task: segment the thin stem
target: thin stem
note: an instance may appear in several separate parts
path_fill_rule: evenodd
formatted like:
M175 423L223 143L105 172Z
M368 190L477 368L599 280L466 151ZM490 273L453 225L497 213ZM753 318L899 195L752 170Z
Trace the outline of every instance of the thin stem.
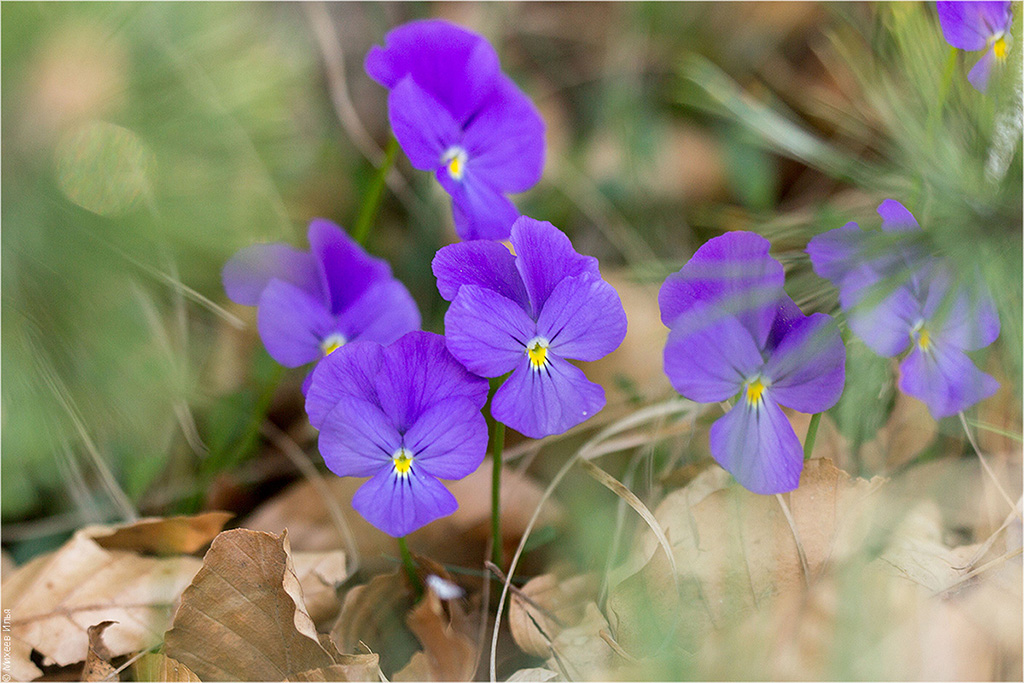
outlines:
M985 472L991 480L997 490L1002 497L1020 519L1021 513L1017 508L1016 504L1010 497L1002 486L996 474L992 469L982 454L973 434L969 428L965 414L961 411L958 415L969 442L976 454Z
M397 540L403 565L409 580L413 588L417 601L422 594L423 588L418 576L415 563L411 553L408 548L405 537L397 537Z
M495 421L493 425L492 438L492 453L493 457L492 470L492 518L491 522L492 540L492 562L499 567L502 565L502 546L500 506L502 458L505 433L505 424Z
M363 205L353 232L353 238L361 245L365 245L382 196L388 174L395 160L399 147L398 142L394 135L390 135L385 151L385 156L372 181L365 201Z
M804 459L806 460L810 458L814 447L819 424L822 414L823 413L816 413L811 417L805 439L804 448Z

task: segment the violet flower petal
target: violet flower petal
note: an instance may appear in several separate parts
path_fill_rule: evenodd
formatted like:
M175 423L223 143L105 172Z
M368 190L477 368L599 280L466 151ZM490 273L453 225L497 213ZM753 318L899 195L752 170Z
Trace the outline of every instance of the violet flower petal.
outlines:
M375 381L378 396L383 410L401 432L407 431L427 408L443 399L458 396L463 397L481 409L486 401L488 392L488 381L472 374L450 354L441 335L425 332L411 332L384 349L384 358Z
M282 365L289 367L297 367L318 359L323 353L321 343L336 329L336 321L320 300L311 297L308 293L289 283L274 279L267 285L260 297L257 310L257 325L260 336L269 355Z
M357 339L377 342L383 345L388 345L407 333L419 329L421 322L419 310L407 288L398 280L388 279L374 283L338 317L338 326L348 343Z
M994 342L1000 332L1000 322L992 296L978 275L973 283L964 284L954 281L952 274L947 268L935 268L929 281L922 311L922 316L931 336L964 351L978 350Z
M727 400L741 389L745 381L757 375L764 365L764 361L748 329L735 317L719 314L713 305L697 305L691 320L701 317L706 321L704 325L683 328L678 327L671 330L664 351L664 369L674 388L688 399L703 403Z
M343 229L326 219L314 219L309 225L308 238L312 253L319 264L322 281L330 301L330 311L335 314L341 313L353 302L357 300L370 285L392 277L390 266L385 260L369 256Z
M427 408L403 437L405 447L413 453L414 467L420 467L422 472L441 479L459 479L468 475L479 467L487 450L488 432L486 421L479 408L466 398L457 396L440 401Z
M543 168L545 148L544 139L545 124L534 104L511 79L502 74L498 80L498 85L466 127L462 143L467 153L467 172L484 179L492 186L504 192L522 192L532 187L540 180Z
M809 241L806 250L810 258L814 272L838 287L855 266L864 250L869 235L858 227L857 222L849 222L840 228L831 230L817 235Z
M968 2L939 0L936 5L941 27L946 40L951 46L970 51L983 50L988 44L989 39L1009 27L1011 19L1011 4L1008 0L998 1L972 1Z
M740 484L752 492L764 495L787 492L797 488L803 465L802 447L784 413L772 399L762 396L762 400L753 405L743 398L711 427L709 438L712 455L721 466L732 474Z
M618 295L612 286L599 277L588 273L579 276L565 278L553 289L540 314L536 327L538 335L548 340L550 349L560 357L586 361L595 361L614 351L622 342L626 334L627 322L626 315Z
M904 351L910 342L910 331L920 317L920 305L905 283L889 293L888 282L879 282L875 273L869 273L860 280L854 275L855 283L840 291L840 304L847 313L847 321L850 327L867 346L882 357L893 357Z
M391 90L388 97L388 109L391 128L412 166L418 169L434 171L442 167L445 152L461 140L462 132L458 124L440 103L413 81L412 77L405 77Z
M769 390L773 399L780 404L804 413L816 413L825 411L835 405L843 390L845 378L845 348L836 325L830 316L820 313L816 313L794 322L790 331L780 342L765 366L764 374L771 382Z
M401 476L391 467L382 469L354 493L352 501L353 508L378 529L396 538L405 536L439 518L452 514L458 507L456 499L436 478L422 472L414 464L406 476Z
M257 305L260 295L272 278L291 283L314 297L324 297L313 256L282 243L251 245L240 250L225 264L222 274L223 285L229 298L240 305L253 306Z
M464 240L503 240L508 238L513 224L519 214L513 203L501 192L487 182L484 178L476 177L469 167L461 180L453 179L445 168L441 168L435 174L439 182L452 198L453 219L457 234Z
M671 328L681 323L677 320L689 311L696 302L714 302L724 313L738 317L750 331L759 347L764 347L783 290L784 272L781 264L769 255L770 242L755 233L736 231L712 239L702 245L680 271L668 277L659 292L659 303L663 323Z
M463 285L446 313L445 326L448 350L471 372L486 377L497 377L515 369L526 356L527 343L537 336L537 326L520 306L492 290L473 285Z
M384 361L384 347L377 343L366 341L356 341L341 347L320 361L311 373L310 383L307 391L305 408L311 424L319 430L327 416L344 397L354 398L378 404L376 380Z
M590 382L582 371L561 358L549 353L545 367L535 370L525 354L516 369L495 393L491 406L493 418L528 437L537 439L564 432L598 413L605 405L604 389L600 385Z
M956 414L989 397L997 391L999 384L994 378L978 369L967 355L957 348L936 339L925 352L917 345L900 366L899 388L902 392L920 399L927 405L932 416L938 419Z
M343 396L335 405L323 421L318 439L319 449L328 468L337 476L371 477L382 468L391 468L393 455L400 448L401 436L379 406L360 398Z
M525 287L515 265L515 258L503 244L490 241L479 240L448 245L437 251L432 263L432 269L437 281L438 290L445 300L453 301L462 285L471 284L491 290L523 307L528 308L528 298Z
M987 89L995 59L994 50L988 49L981 58L969 72L967 78L970 84L978 91L984 93Z
M882 218L882 229L887 232L899 232L916 231L920 230L920 226L914 217L908 209L898 201L891 199L886 199L877 207L877 212Z
M442 20L423 20L406 23L393 29L385 35L385 47L373 46L369 51L363 64L368 75L386 88L392 89L405 77L410 76L424 90L429 93L461 124L478 108L496 85L500 70L497 53L487 40L476 33Z
M535 220L526 216L520 216L511 227L511 239L516 255L516 265L528 292L534 315L538 315L554 288L566 277L572 277L587 273L600 277L597 258L581 255L576 252L567 236L548 222Z

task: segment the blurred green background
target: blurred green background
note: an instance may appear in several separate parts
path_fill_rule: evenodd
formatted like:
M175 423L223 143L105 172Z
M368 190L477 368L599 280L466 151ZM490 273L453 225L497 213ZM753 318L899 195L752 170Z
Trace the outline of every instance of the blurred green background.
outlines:
M1021 355L1021 50L1015 48L986 96L970 88L965 74L978 56L952 51L942 38L933 6L922 3L540 3L496 4L4 3L2 7L2 512L4 544L19 560L51 547L82 524L220 506L243 512L296 476L289 468L255 458L264 411L311 444L301 416L301 370L280 374L255 337L253 312L225 301L219 269L238 248L259 241L287 241L305 249L305 226L318 215L352 227L387 136L386 93L362 72L363 55L393 26L416 17L444 17L483 33L495 43L506 71L534 98L548 125L548 157L543 181L516 201L522 213L553 222L612 273L647 296L705 240L728 229L763 232L789 271L787 288L805 311L835 309L835 291L812 273L802 250L809 237L853 220L875 228L879 201L896 197L915 213L939 251L985 276L1001 307L1003 336L979 361L1009 387L1004 427L1019 434ZM414 172L401 157L370 238L370 250L389 259L422 307L425 328L441 332L444 310L428 266L436 248L455 239L446 198L427 174ZM894 401L888 364L852 342L847 393L832 414L842 433L856 445L868 441L887 418ZM642 368L621 368L613 376L624 395L639 403L651 397ZM656 375L660 367L660 346L646 351ZM577 542L583 555L595 540L584 535ZM582 488L580 505L601 492Z

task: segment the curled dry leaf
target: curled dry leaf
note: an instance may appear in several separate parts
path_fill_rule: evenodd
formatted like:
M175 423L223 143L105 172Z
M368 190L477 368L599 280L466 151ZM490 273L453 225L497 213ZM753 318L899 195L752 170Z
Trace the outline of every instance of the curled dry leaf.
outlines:
M756 495L734 485L708 493L704 487L709 479L701 475L690 485L700 488L695 496L686 488L670 493L654 513L672 543L682 591L697 594L700 608L706 610L709 624L719 624L728 615L753 608L777 592L800 586L820 574L827 563L858 548L870 522L864 502L880 487L882 480L854 479L823 458L806 462L799 489L782 496L794 518L791 526L777 497ZM629 644L630 618L644 613L624 607L636 599L636 585L619 582L613 587L609 602L616 607L616 638ZM651 604L659 602L672 587L672 577L659 577L663 572L647 571ZM636 552L644 559L659 551L651 534L643 534ZM801 550L811 574L805 580ZM638 638L645 629L634 629Z
M313 622L306 611L299 582L292 564L286 534L279 536L243 529L222 532L214 541L204 559L202 568L182 596L181 605L165 638L166 654L184 664L204 680L281 680L298 673L332 666L334 660L321 645Z
M400 570L387 574L377 575L367 583L353 588L345 595L340 614L330 634L330 639L343 654L363 649L360 643L381 655L381 667L388 673L395 671L418 649L415 637L410 633L402 618L413 606L413 596L405 576Z
M335 658L339 662L328 667L298 673L288 678L287 681L317 683L325 683L331 681L360 681L376 683L381 680L378 654L343 655Z
M296 575L302 588L302 593L308 614L318 626L325 624L337 616L340 606L337 590L348 577L347 560L344 551L334 551L321 553L294 553L292 557Z
M545 668L530 668L518 670L507 679L508 683L544 683L561 680L557 673Z
M143 655L133 666L134 677L136 681L144 682L189 683L199 683L200 679L185 665L165 655L156 653Z
M112 656L103 641L103 631L116 622L110 621L103 621L87 629L89 643L87 656L83 668L82 681L95 681L114 680L119 681L120 677L115 673L116 669L111 663Z
M178 516L166 518L148 518L126 525L114 527L89 527L82 530L94 539L98 545L109 550L122 550L133 551L141 554L164 555L191 554L205 547L223 528L233 515L227 512L214 511L191 516Z
M595 603L589 603L584 607L582 620L576 624L560 631L552 643L552 654L547 663L551 669L562 671L569 680L599 680L613 678L613 664L620 663L617 656L601 633L609 631L609 624Z
M517 645L526 653L543 658L551 656L551 641L567 626L577 624L582 620L586 602L595 600L597 589L597 579L592 575L575 576L561 581L553 574L544 574L531 579L517 592L512 592L509 607L509 624L511 633Z
M88 650L88 628L104 620L117 621L104 632L103 640L113 657L142 651L161 641L179 597L201 566L201 561L193 557L153 558L118 550L105 550L82 529L56 552L35 559L4 579L0 601L11 613L11 673L16 679L29 680L41 674L29 656L33 648L43 655L45 662L65 666L85 661Z
M459 601L449 601L446 608L433 589L428 589L423 598L406 617L406 624L422 645L422 651L415 653L406 667L395 673L392 679L396 681L420 680L429 681L473 681L477 662L476 649L469 621Z

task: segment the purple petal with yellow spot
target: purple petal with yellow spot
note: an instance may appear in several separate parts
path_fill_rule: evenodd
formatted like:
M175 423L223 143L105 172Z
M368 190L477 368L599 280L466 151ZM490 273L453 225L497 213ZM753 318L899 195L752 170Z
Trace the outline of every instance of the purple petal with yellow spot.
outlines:
M774 350L764 369L764 376L770 380L770 392L773 400L780 404L804 413L816 413L825 411L835 405L843 390L845 378L845 349L837 328L831 317L821 313L816 313L795 321L789 331Z
M452 514L459 507L456 500L438 479L419 471L414 462L407 476L401 476L392 468L382 469L358 489L352 499L352 505L365 519L382 531L396 538L405 536L439 518Z
M321 342L336 330L336 320L320 301L292 284L279 280L272 280L264 289L259 299L257 313L257 324L261 340L272 358L285 367L297 367L318 359L322 354Z
M515 265L515 258L503 244L489 241L472 241L445 246L436 253L432 263L432 269L437 281L438 290L445 300L452 301L462 285L475 285L491 290L525 308L529 305L525 287Z
M313 257L310 253L300 251L286 244L274 243L253 245L239 250L226 264L222 273L223 284L229 299L241 305L256 306L263 291L273 278L292 284L314 297L325 297Z
M625 336L627 325L626 315L621 302L614 288L598 276L588 273L579 276L566 278L554 287L541 312L537 324L538 335L546 338L552 351L561 357L585 361L595 361L614 351L622 342Z
M403 437L403 445L413 453L414 467L418 467L425 473L440 479L459 479L470 474L479 467L487 448L488 432L486 422L478 406L464 397L453 397L435 403L424 411Z
M894 290L888 281L881 281L869 271L862 279L840 290L840 304L847 313L847 321L851 329L876 353L884 357L896 356L908 347L910 340L910 331L921 316L921 306L907 284L898 285Z
M674 388L683 396L697 402L714 402L727 400L738 392L746 381L759 373L764 365L764 360L748 329L736 317L720 314L716 307L709 305L695 305L694 315L688 317L694 327L678 327L671 330L664 351L664 369ZM703 324L695 324L698 317L703 318Z
M529 358L524 355L517 368L494 394L491 407L494 418L529 438L542 438L549 435L560 434L595 415L606 405L603 387L589 381L581 370L552 354L546 354L544 367L534 369Z
M462 130L446 109L410 78L406 76L390 93L388 99L389 120L394 134L413 167L422 170L434 171L442 166L445 152L461 140Z
M539 314L552 291L564 278L589 273L599 277L597 258L578 254L565 234L548 222L536 220L522 215L515 222L511 229L511 239L516 255L516 265L528 292L534 315Z
M537 334L537 325L519 305L492 290L473 285L463 285L446 313L445 320L447 347L454 357L473 373L487 377L497 377L514 369L525 356L526 346Z
M1011 21L1011 4L1008 0L1002 1L948 1L940 0L936 6L945 40L954 47L969 51L981 50L989 46L991 39L998 34L1009 29Z
M765 495L787 492L797 488L803 465L802 447L784 413L774 401L764 395L753 404L743 398L712 425L710 432L711 453L718 463L733 475L740 484L752 492Z
M319 449L328 468L337 476L370 477L382 468L391 467L393 455L401 445L401 436L379 406L367 400L350 396L342 396L322 422L318 442Z
M932 416L938 419L956 414L991 396L998 390L999 384L993 377L979 370L964 352L939 340L929 344L926 351L918 344L901 364L899 386L900 390L923 401L927 405Z

